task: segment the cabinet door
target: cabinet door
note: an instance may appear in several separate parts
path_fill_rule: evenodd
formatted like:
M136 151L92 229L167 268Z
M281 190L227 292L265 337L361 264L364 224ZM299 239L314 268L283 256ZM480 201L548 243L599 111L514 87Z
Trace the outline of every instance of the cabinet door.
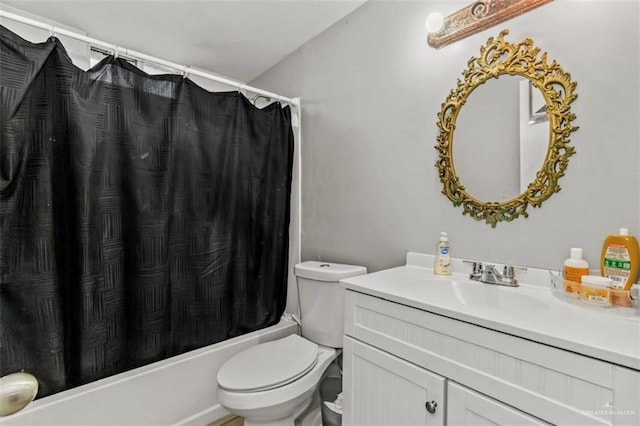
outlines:
M549 425L549 424L500 402L450 381L447 386L447 423L451 426L472 425L477 426L492 425Z
M444 401L445 379L378 349L345 336L344 347L344 371L343 375L344 405L343 424L372 426L377 425L444 425Z

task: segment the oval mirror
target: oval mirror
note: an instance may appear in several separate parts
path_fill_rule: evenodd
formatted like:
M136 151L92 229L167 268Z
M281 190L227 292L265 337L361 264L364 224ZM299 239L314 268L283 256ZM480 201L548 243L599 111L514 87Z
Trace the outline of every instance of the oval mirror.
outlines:
M463 214L468 214L476 220L483 220L495 228L498 221L510 221L520 216L528 217L527 206L538 207L554 193L559 191L558 179L564 175L570 157L576 151L569 145L569 134L579 128L571 125L576 116L570 112L570 104L578 97L574 92L576 85L555 61L548 65L545 53L540 56L531 39L513 45L503 40L508 31L504 29L496 39L492 38L482 47L478 58L471 58L461 80L446 99L438 116L439 133L436 148L440 154L436 164L443 187L442 192L457 206L463 205Z

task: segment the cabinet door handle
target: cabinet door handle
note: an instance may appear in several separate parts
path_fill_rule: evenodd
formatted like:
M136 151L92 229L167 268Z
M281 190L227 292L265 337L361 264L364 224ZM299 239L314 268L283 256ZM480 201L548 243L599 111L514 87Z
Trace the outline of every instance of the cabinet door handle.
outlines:
M438 405L436 401L429 401L431 402L426 402L425 406L427 411L432 414L434 414L436 411L437 405Z

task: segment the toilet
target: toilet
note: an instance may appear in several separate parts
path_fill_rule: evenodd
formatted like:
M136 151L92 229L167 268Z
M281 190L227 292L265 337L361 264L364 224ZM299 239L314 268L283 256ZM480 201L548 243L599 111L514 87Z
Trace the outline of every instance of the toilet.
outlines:
M245 426L260 425L294 425L296 420L308 407L319 382L326 369L341 352L344 328L344 290L338 285L341 279L366 274L366 267L311 261L296 264L294 270L296 275L301 315L301 336L292 335L273 341L259 344L238 353L223 364L217 376L219 403L230 412L243 417Z

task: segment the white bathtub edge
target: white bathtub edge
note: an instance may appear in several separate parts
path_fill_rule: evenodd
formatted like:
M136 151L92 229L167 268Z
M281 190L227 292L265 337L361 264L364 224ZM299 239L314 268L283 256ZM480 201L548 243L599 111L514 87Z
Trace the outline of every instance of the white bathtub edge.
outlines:
M218 404L216 378L218 370L227 359L244 349L263 342L278 339L298 332L297 323L284 317L278 324L170 358L37 400L21 412L0 419L0 425L12 426L41 425L123 425L206 425L229 413Z

